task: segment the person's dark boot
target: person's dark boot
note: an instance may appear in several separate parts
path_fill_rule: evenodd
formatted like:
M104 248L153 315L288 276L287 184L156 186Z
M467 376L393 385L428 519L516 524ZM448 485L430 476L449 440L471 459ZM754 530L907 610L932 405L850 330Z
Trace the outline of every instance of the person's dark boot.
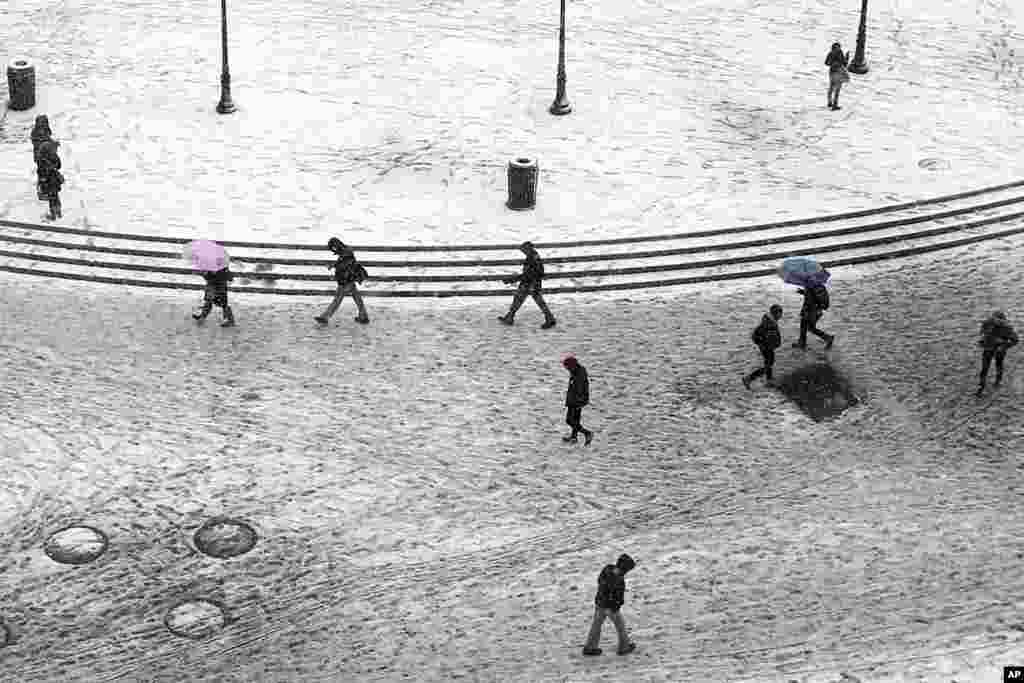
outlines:
M367 316L357 316L353 319L357 322L361 324L367 324L371 321L370 320Z
M568 435L570 436L566 436L562 437L563 442L568 443L577 443L577 436L575 435Z
M588 446L591 444L593 437L593 432L588 430L584 432L585 438L584 446Z
M541 327L543 329L550 329L556 325L556 321L554 318L550 318L543 323Z
M224 311L224 319L221 323L221 327L230 327L235 325L235 321L232 310L229 306L225 306Z
M828 335L827 340L826 338L824 349L827 350L831 349L833 345L835 339L834 335Z
M209 315L211 308L210 306L204 306L199 313L192 314L193 319L197 321L203 321Z
M317 316L313 319L318 323L322 324L326 324L328 323L328 319L326 317L322 316Z
M751 379L749 376L745 376L742 378L742 382L744 386L747 390L751 390Z
M1001 383L1002 378L1002 374L1001 373L997 373L994 382L994 387L998 387Z
M583 650L583 655L588 656L597 656L602 654L602 649L598 648L586 648L586 646Z
M985 384L981 384L978 389L975 396L980 398L983 394L985 389Z
M510 316L506 314L506 315L498 317L498 320L504 324L510 326L514 324L514 317Z
M631 642L627 645L618 649L617 652L618 655L626 655L633 652L636 648L636 644Z

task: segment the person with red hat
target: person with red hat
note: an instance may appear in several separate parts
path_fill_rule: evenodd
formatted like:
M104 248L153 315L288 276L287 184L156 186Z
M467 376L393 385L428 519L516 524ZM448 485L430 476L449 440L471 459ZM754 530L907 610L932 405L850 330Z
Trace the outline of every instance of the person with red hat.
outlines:
M582 408L589 403L589 380L586 370L577 360L574 356L568 356L563 361L563 365L570 374L569 384L566 396L566 404L567 408L566 423L572 428L572 432L569 436L563 437L563 441L569 443L577 443L577 434L583 432L585 439L585 445L590 445L593 437L593 432L584 428L581 423Z

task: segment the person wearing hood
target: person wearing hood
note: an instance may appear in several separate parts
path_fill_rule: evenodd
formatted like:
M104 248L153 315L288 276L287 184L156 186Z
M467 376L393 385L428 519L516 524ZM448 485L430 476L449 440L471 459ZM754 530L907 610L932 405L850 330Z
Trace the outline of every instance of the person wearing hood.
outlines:
M775 351L781 344L781 335L778 323L784 312L780 305L776 304L771 306L768 313L763 315L761 323L757 326L752 334L752 339L762 354L764 365L743 378L743 385L749 390L754 379L764 375L768 386L772 386L772 375L775 358Z
M526 257L522 273L518 276L507 278L502 281L506 284L520 283L510 309L504 316L499 316L498 320L507 325L513 325L515 315L527 297L531 296L546 317L541 329L548 329L556 325L555 318L546 304L541 294L542 280L544 276L544 267L539 255L531 242L526 241L519 247Z
M350 295L357 308L358 316L353 319L358 323L366 324L370 321L357 285L363 281L367 276L365 268L357 262L352 249L335 236L328 241L328 247L337 257L336 262L329 268L333 268L337 285L336 293L332 301L321 315L314 317L319 324L326 324L330 318L340 306L345 296Z
M1002 380L1006 351L1017 344L1019 340L1017 335L1002 311L996 311L982 323L978 345L983 349L982 356L982 366L980 374L980 385L976 395L981 396L985 388L988 372L993 359L995 360L996 370L995 386L999 386Z
M591 626L582 654L589 656L597 656L602 654L599 644L603 622L610 618L615 626L618 636L618 645L617 654L626 655L636 650L636 645L629 639L626 626L620 612L625 600L625 575L636 566L636 562L627 554L621 554L615 564L606 565L599 574L597 591L594 599L595 610Z
M825 60L825 65L829 67L828 108L834 111L839 110L838 98L842 85L850 80L847 68L849 61L849 54L842 51L840 43L836 42L832 46Z
M807 345L807 333L810 332L825 341L824 349L828 350L834 345L834 336L819 329L816 325L830 305L830 299L827 287L823 284L817 284L812 286L797 289L797 293L803 296L803 302L800 313L800 328L798 341L793 343L793 348L806 349ZM826 280L829 272L825 270L824 273Z
M573 429L569 436L563 437L563 441L567 443L577 443L577 436L581 432L585 435L585 445L590 445L593 437L593 432L583 427L581 423L582 408L589 404L589 380L586 370L574 356L568 356L563 361L563 365L569 373L570 377L565 403L567 408L566 423Z
M49 219L53 220L62 217L62 209L59 194L65 177L60 173L61 162L57 152L60 143L52 139L46 139L39 144L37 167L38 181L38 198L48 200L50 210Z
M40 148L43 142L52 139L52 131L46 115L37 115L30 136L33 145L34 155L34 161L38 167L40 159L39 154Z

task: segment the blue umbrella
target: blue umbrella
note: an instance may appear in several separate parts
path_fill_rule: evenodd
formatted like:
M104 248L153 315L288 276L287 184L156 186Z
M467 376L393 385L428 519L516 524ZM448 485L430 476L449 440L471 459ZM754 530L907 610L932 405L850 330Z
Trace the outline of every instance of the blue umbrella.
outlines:
M825 284L830 276L813 257L801 256L785 258L777 271L785 283L805 287L811 287Z

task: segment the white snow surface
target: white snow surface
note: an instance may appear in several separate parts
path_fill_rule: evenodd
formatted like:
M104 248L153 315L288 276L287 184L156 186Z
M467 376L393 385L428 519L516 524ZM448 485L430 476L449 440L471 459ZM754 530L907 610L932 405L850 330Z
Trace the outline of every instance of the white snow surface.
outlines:
M845 86L839 112L827 111L825 53L836 39L853 51L860 7L858 2L727 0L693 3L603 0L568 3L567 86L574 113L552 117L559 3L500 0L413 2L408 0L253 2L228 6L230 63L236 114L218 116L220 61L219 3L193 0L109 2L20 0L0 6L0 41L11 59L24 56L37 64L38 106L29 112L8 111L0 139L0 217L38 222L46 207L36 200L29 131L35 113L48 113L64 157L64 223L124 232L221 239L316 243L338 233L353 245L491 243L643 235L864 208L1024 177L1021 83L1024 77L1020 3L1005 1L871 0L867 46L870 72ZM542 169L536 210L518 213L506 209L506 163L522 155L536 159Z
M1024 662L1022 468L1024 375L1015 349L1002 387L976 400L977 324L994 307L1020 312L1019 237L837 272L824 328L838 336L829 361L851 379L864 402L833 422L813 423L774 391L745 391L738 379L758 362L748 332L773 300L787 307L777 373L821 358L816 340L806 356L791 349L798 303L756 281L711 288L684 287L613 302L585 297L552 297L559 327L540 331L541 314L527 307L510 329L493 320L505 302L370 302L371 325L356 326L348 303L325 330L311 324L318 306L271 298L236 298L237 328L196 327L180 294L2 275L0 423L5 471L0 498L0 605L18 640L3 650L5 681L645 681L835 683L842 681L1000 681L1002 665ZM639 650L617 658L607 630L604 658L581 657L598 570L623 551L637 557L623 612ZM570 351L590 370L592 398L583 421L597 433L590 448L561 443L565 373L558 362ZM67 567L50 562L41 551L47 534L73 522L93 524L110 535L109 552L90 565ZM247 519L261 535L254 551L229 561L196 553L190 535L217 514ZM186 598L223 603L229 621L222 631L195 642L169 634L162 620Z

